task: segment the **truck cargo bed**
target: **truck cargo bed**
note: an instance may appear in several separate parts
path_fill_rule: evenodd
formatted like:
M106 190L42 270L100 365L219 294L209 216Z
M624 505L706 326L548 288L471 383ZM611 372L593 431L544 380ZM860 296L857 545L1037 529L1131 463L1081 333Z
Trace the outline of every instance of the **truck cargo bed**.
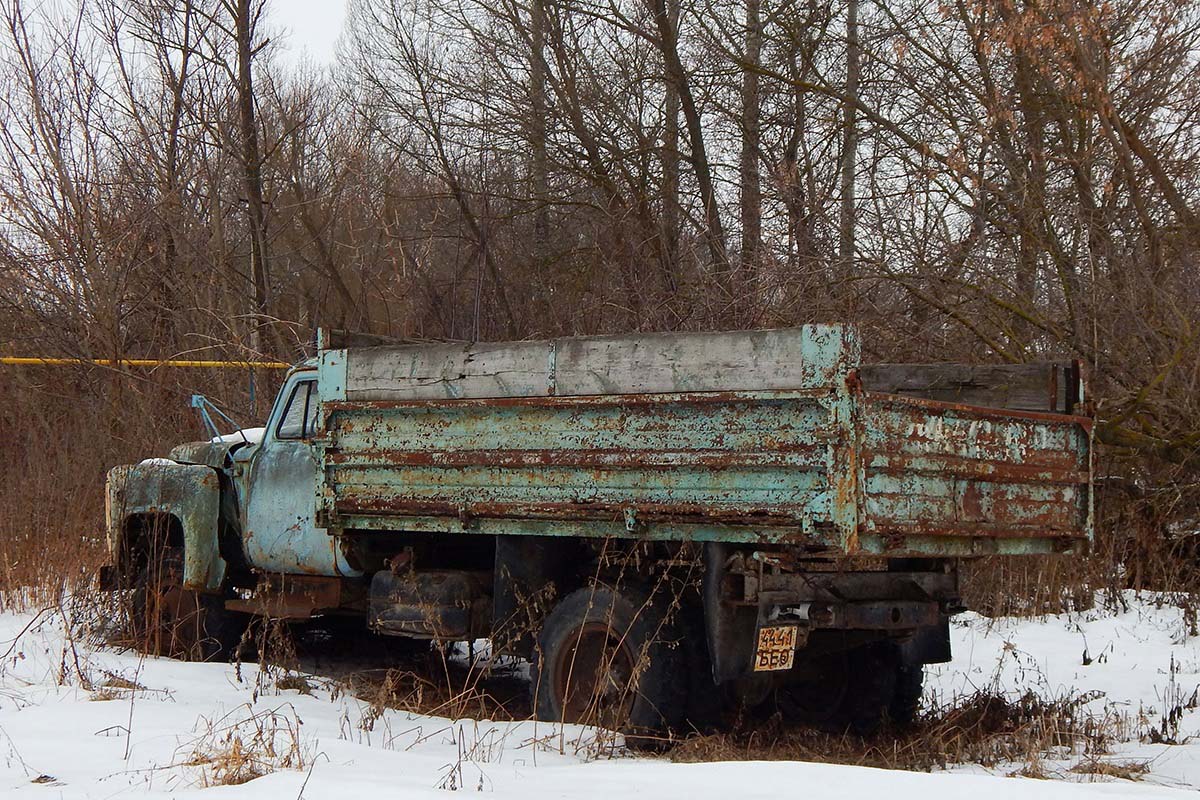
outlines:
M864 390L858 377L858 344L852 331L832 325L780 331L591 338L497 345L437 345L322 351L321 522L330 529L637 537L737 542L785 542L821 552L932 555L1053 552L1077 549L1091 534L1090 419L1070 414L988 408Z

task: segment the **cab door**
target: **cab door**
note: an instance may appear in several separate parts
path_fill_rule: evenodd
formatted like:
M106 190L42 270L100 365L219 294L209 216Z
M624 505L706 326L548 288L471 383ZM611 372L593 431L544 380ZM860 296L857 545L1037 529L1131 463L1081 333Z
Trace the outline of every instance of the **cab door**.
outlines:
M247 496L243 540L245 554L252 567L268 572L332 576L358 574L346 562L335 539L324 529L314 526L319 465L312 442L317 428L318 395L315 371L304 371L291 376L278 396L259 447L250 456L244 484Z

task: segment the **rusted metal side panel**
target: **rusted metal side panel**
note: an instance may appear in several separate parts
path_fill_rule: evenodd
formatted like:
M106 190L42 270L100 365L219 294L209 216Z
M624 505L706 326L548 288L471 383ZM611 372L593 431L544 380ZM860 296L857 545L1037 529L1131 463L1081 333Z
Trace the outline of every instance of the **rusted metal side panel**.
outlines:
M707 541L805 544L830 552L957 556L1056 552L1086 541L1091 531L1090 422L1084 417L983 408L861 391L854 371L859 356L854 333L817 325L785 336L797 350L795 364L786 364L786 350L750 337L715 335L727 350L759 353L755 374L791 387L756 391L712 390L748 376L722 355L720 375L703 379L704 360L693 352L700 339L678 338L572 340L550 346L544 387L514 391L485 376L493 374L471 359L471 381L428 395L420 376L453 379L434 368L442 351L372 347L369 392L353 351L323 350L320 367L324 434L319 443L318 524L334 533L351 529L590 537L620 536ZM679 373L658 384L630 371L612 377L625 349L636 363L677 363ZM648 392L649 385L688 387L688 391ZM588 379L580 363L611 371ZM387 367L388 354L404 356L393 370ZM559 354L576 366L556 363ZM783 372L762 371L773 363Z
M908 537L918 537L936 551L939 537L1012 540L1004 552L1041 551L1045 548L1022 546L1034 540L1053 539L1063 548L1091 536L1090 420L1084 417L1004 411L881 394L865 393L861 406L862 531L879 537L885 548L914 549ZM994 552L995 548L983 544L979 552Z
M184 536L184 587L211 592L221 587L227 565L219 554L218 527L220 508L220 485L218 473L208 466L178 464L163 460L150 460L137 465L119 466L110 470L106 484L107 535L109 551L116 564L120 553L120 540L126 520L132 515L149 514L172 516L179 521Z
M324 495L332 527L588 536L622 535L735 542L784 542L830 547L846 552L952 555L1042 553L1060 551L1091 535L1089 426L1087 418L997 411L883 395L831 391L819 392L389 403L328 403L328 439L324 456Z
M327 403L324 478L333 516L382 514L406 517L450 517L466 527L472 518L619 521L629 533L640 533L654 523L687 521L722 526L781 525L803 531L835 525L834 494L830 479L831 450L846 438L836 434L839 416L847 414L834 390L815 392L511 399L504 402L455 401L391 403Z

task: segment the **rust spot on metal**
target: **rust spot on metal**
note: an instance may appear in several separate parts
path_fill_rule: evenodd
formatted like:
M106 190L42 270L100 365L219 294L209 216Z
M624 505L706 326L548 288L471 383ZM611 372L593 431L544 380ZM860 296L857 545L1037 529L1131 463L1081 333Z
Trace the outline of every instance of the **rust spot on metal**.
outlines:
M787 444L775 442L768 448L750 452L713 449L679 450L580 449L493 450L433 450L429 451L366 449L347 452L327 451L326 463L338 465L381 466L425 466L455 468L471 466L520 467L556 466L585 468L614 467L696 466L722 468L735 466L772 467L795 466L796 456L823 457L827 448L822 445Z
M249 598L237 598L226 601L225 606L230 610L287 620L306 619L319 612L337 609L342 603L342 582L339 578L302 575L264 575L260 579L253 595Z
M946 454L926 455L909 455L886 451L863 452L868 472L900 476L922 474L993 480L997 482L1039 484L1087 485L1090 481L1089 473L1079 469L1079 462L1064 458L1059 463L1051 465L1016 463L993 459L985 460L968 458Z
M640 521L655 522L716 523L724 525L796 525L804 510L797 508L718 509L711 505L698 503L656 504L602 503L589 502L567 503L458 503L399 498L371 497L356 501L350 497L338 502L335 508L339 514L366 516L391 513L409 516L443 516L469 520L477 518L511 519L518 518L543 519L604 520L611 521L624 520L627 512L632 510Z
M919 407L932 411L957 411L974 418L1002 421L1023 420L1062 426L1080 425L1086 432L1091 430L1094 420L1088 416L1059 413L996 408L955 403L951 402L867 391L862 394L867 401Z
M331 413L347 411L356 412L367 410L381 411L415 409L468 408L503 408L526 407L547 409L636 406L667 404L699 405L761 402L765 400L783 400L825 397L831 393L830 387L767 392L737 391L653 394L551 396L404 400L370 400L328 401L323 406Z
M926 523L918 521L884 521L871 533L886 538L913 536L917 535L930 536L963 537L969 532L976 537L994 538L1069 539L1084 539L1086 534L1062 530L1047 529L1041 525L1021 526L986 523L974 523L968 528L940 523Z
M973 481L967 481L962 491L960 502L964 521L983 521L985 517L983 511L980 485Z

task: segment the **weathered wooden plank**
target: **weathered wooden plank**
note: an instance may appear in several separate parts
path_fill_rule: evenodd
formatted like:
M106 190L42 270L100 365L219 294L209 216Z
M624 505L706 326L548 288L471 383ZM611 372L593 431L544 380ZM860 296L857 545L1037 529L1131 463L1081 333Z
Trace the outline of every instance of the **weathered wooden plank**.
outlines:
M1067 397L1070 374L1069 365L1041 362L1021 365L917 364L864 364L858 370L865 390L971 405L1029 411L1069 411Z
M590 337L556 340L556 394L581 395L730 391L764 391L815 388L833 385L838 375L856 366L858 356L856 342L846 330L835 326L808 326L804 328L727 332L712 334L645 334L634 336Z
M547 393L548 375L552 343L547 340L496 344L488 343L414 345L348 350L346 358L346 398L354 400L406 400L543 396Z
M801 328L713 333L676 333L564 338L554 340L488 344L432 344L345 350L345 398L352 400L400 400L564 396L813 389L833 386L858 363L859 349L856 332L840 326L826 325Z

